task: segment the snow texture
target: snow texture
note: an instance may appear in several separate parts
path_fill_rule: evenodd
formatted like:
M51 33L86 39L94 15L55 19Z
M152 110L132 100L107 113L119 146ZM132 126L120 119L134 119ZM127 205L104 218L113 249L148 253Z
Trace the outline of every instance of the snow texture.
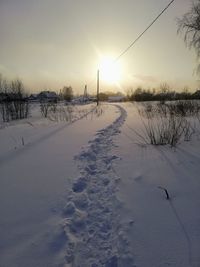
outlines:
M82 106L83 112L76 111L76 118L82 118L74 123L47 121L40 117L35 116L29 119L31 123L34 127L22 121L18 121L0 130L0 230L0 267L64 267L65 248L67 240L62 225L62 221L60 217L60 213L63 206L68 217L73 211L73 206L78 205L82 207L87 204L87 200L83 202L77 201L70 204L64 202L66 193L70 186L72 177L78 177L79 171L74 156L81 152L81 147L86 145L94 136L97 131L110 125L118 116L116 107L109 105L102 105L97 109L93 109L93 105ZM23 147L20 143L20 136L24 137L25 143ZM10 138L11 134L16 137L16 142L10 142Z
M113 170L112 164L118 157L109 153L114 146L113 137L120 133L120 128L124 122L127 115L125 110L121 107L117 106L120 112L119 117L108 127L99 131L96 135L95 139L89 142L89 147L83 150L79 155L74 158L77 160L81 176L74 181L71 192L68 197L68 201L63 211L64 217L64 221L63 225L66 236L67 242L65 259L66 261L66 266L87 267L129 267L133 266L133 260L129 252L129 245L126 236L126 230L120 223L118 212L120 206L120 202L116 197L116 190L118 178Z
M105 104L96 109L91 105L83 107L74 107L72 122L53 122L39 117L39 110L37 105L35 110L36 114L27 120L13 122L0 129L0 256L0 267L157 267L200 267L200 215L199 211L200 203L200 161L199 130L190 142L181 142L175 150L167 146L162 147L143 144L136 133L143 134L144 126L138 113L136 104L130 103L121 103L117 105ZM166 194L162 188L167 188L170 199L166 200Z
M128 103L121 105L127 110L127 118L121 129L121 134L114 139L117 146L113 148L113 153L120 155L121 159L114 167L117 174L120 178L118 186L117 196L123 204L120 210L120 216L121 222L132 224L132 227L127 228L131 251L134 259L134 264L139 267L199 267L200 265L200 217L199 213L200 199L199 193L200 187L199 172L200 174L199 138L198 136L189 142L181 142L175 150L167 146L155 146L139 143L138 138L134 130L142 132L141 118L138 115L136 104ZM166 198L166 194L160 187L167 189L170 197L169 201Z

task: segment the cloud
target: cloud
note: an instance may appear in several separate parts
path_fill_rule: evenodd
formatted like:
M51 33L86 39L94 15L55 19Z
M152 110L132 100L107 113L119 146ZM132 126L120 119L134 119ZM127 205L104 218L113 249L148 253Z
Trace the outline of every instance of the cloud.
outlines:
M148 82L153 83L158 82L158 79L154 76L139 74L135 74L137 75L133 75L133 77L141 82L146 82L144 83Z

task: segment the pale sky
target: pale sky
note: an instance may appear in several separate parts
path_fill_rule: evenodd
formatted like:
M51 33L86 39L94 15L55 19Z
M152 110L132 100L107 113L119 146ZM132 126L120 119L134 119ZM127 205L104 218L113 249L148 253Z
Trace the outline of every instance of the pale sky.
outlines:
M95 76L100 63L100 57L109 56L116 58L150 23L170 1L168 0L0 0L0 71L6 78L21 78L26 86L32 91L48 89L58 90L65 85L71 85L76 93L82 92L86 83L90 92L94 92L96 85ZM198 87L198 77L193 74L196 64L196 57L194 52L187 49L181 36L177 34L177 24L176 19L188 11L191 5L191 0L176 0L170 7L141 39L117 62L121 69L120 79L117 86L113 83L109 88L124 92L129 88L134 88L140 85L146 88L153 87L158 87L160 83L167 82L175 89L179 89L188 86L194 89ZM100 88L103 92L108 89L108 82L101 80Z

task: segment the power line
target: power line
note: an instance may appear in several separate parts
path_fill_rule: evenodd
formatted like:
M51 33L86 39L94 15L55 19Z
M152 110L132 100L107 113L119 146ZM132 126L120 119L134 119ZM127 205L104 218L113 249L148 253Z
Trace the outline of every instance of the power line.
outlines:
M175 0L171 0L167 6L159 13L156 17L143 32L128 46L121 54L117 57L116 58L113 62L113 63L119 60L133 45L146 33L149 29L160 17L170 6ZM96 76L93 80L92 78L91 81L89 83L90 86L96 79Z
M146 33L149 29L159 18L169 7L175 0L172 0L159 14L149 25L134 41L117 57L114 61L115 62L119 60L134 44Z

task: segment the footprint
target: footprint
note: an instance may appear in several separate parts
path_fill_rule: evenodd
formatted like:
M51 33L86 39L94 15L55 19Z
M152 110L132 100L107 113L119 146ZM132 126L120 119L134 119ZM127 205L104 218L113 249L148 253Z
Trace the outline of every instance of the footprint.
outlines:
M75 212L75 207L74 203L70 201L70 203L69 201L63 209L63 214L67 217L68 217L72 216Z
M74 203L76 207L77 208L81 210L85 210L88 206L89 202L88 195L84 193L83 193L76 195L74 198Z
M138 182L142 179L142 175L137 175L139 176L134 177L134 180Z
M111 257L105 264L105 267L118 267L118 260L117 256L115 256Z
M72 188L74 192L79 193L77 192L82 192L87 186L86 178L82 177L81 177L77 179L73 184Z

